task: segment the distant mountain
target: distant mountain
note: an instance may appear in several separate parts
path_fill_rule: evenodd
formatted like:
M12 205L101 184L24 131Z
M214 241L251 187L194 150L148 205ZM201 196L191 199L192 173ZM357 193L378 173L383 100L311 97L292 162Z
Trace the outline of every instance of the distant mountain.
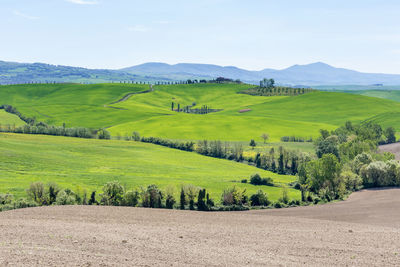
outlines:
M123 71L100 69L90 69L57 65L53 65L40 63L20 63L0 61L0 84L26 83L35 82L80 82L85 83L130 81L156 81L160 80L160 77L143 76L129 73ZM161 80L169 80L163 78Z
M144 64L122 69L121 70L129 73L140 74L149 74L163 77L168 78L172 77L191 78L207 78L209 79L219 77L223 77L236 79L240 79L244 81L250 81L254 82L260 80L260 75L257 75L255 72L242 69L232 66L228 66L224 67L216 65L206 64L200 64L182 63L171 65L164 63L144 63Z
M264 69L260 71L251 71L231 66L222 66L207 64L198 64L182 63L171 65L164 63L151 62L118 70L97 69L93 69L36 63L31 64L0 61L0 84L35 82L86 82L93 83L97 82L142 81L148 81L152 82L161 81L176 81L190 79L210 79L222 76L227 78L238 79L250 83L258 84L259 81L264 78L274 78L278 84L295 86L298 85L306 86L327 85L370 85L374 84L393 85L400 85L400 75L390 74L364 73L352 70L341 68L337 68L321 62L304 65L294 65L288 68L280 70L270 69Z
M247 82L255 83L264 78L274 78L277 83L291 85L350 85L348 84L361 85L381 84L390 85L400 85L400 75L388 74L363 73L352 70L337 68L321 62L304 65L295 65L282 70L266 69L259 71L250 71L230 66L224 67L216 65L202 64L193 64L183 63L172 65L161 63L147 63L123 69L121 70L134 74L149 74L166 78L175 76L196 77L215 77L222 76L227 78L240 79Z

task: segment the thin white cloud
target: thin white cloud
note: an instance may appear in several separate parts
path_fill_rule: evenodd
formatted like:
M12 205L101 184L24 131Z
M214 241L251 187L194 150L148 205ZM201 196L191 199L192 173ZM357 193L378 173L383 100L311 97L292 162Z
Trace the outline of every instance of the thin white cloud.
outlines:
M135 32L145 32L149 31L149 28L146 27L142 25L136 25L134 26L128 27L128 31Z
M154 21L154 23L159 24L169 24L172 22L165 20L161 20L159 21Z
M28 15L16 10L14 10L13 13L14 15L25 18L26 19L32 20L36 20L40 18L39 17L33 16Z
M68 2L75 3L73 4L86 5L93 5L98 4L98 1L94 0L65 0Z

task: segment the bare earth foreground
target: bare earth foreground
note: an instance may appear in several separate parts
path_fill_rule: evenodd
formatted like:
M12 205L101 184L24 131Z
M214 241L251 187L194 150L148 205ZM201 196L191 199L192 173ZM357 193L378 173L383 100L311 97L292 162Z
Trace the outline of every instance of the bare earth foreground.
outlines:
M326 205L276 210L264 210L244 212L232 212L214 213L117 207L83 206L43 207L17 210L0 213L0 265L86 265L132 265L152 266L156 265L177 266L222 265L226 266L261 265L366 265L371 266L400 265L400 189L387 189L383 190L369 190L355 193L346 201Z

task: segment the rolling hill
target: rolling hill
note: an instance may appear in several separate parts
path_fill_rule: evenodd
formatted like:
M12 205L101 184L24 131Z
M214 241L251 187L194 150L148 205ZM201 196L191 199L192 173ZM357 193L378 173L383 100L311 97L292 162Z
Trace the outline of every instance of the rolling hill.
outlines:
M219 202L222 191L229 187L235 186L247 190L247 193L255 193L259 188L268 193L271 200L277 200L281 195L282 187L258 186L240 183L240 179L248 179L253 173L258 173L264 177L272 177L275 183L287 184L295 180L294 176L276 174L243 164L231 161L203 156L192 152L186 152L145 143L111 140L102 140L47 136L0 133L0 192L8 192L18 196L25 196L25 191L32 181L55 182L64 188L69 188L75 192L87 190L89 194L91 190L101 191L101 187L109 181L118 180L129 189L155 184L164 189L168 186L174 186L177 198L181 186L189 184L206 188L214 199ZM295 199L300 198L299 190L289 189L290 196Z
M335 129L348 120L358 123L371 119L385 127L390 126L400 129L400 122L384 120L384 114L391 112L400 112L400 103L389 100L336 92L317 92L294 96L276 96L268 97L237 94L242 90L252 86L244 84L210 84L166 85L154 86L154 91L133 95L125 101L113 103L127 94L148 90L148 85L120 84L99 84L87 85L65 84L21 85L0 87L0 104L12 105L25 115L54 125L83 126L97 129L106 127L115 136L124 136L136 131L142 135L168 138L173 139L198 140L202 139L230 141L249 141L251 138L261 142L261 133L269 133L271 142L279 141L282 136L317 137L320 129ZM171 110L171 102L182 106L191 105L195 102L197 106L205 105L222 111L204 115L180 113ZM239 113L240 109L251 109L247 112Z
M37 63L29 64L31 63L21 63L0 61L0 84L15 84L32 83L56 82L93 83L128 81L150 81L171 80L160 77L154 77L147 75L137 75L128 73L123 71L100 69L90 69L75 67Z
M370 85L374 84L395 85L400 85L400 75L388 74L364 73L352 70L341 68L337 68L321 62L304 65L294 65L288 68L279 70L269 68L257 71L253 71L242 69L232 66L221 66L209 64L201 64L181 63L173 65L162 63L147 63L118 70L92 69L37 63L30 64L0 61L0 84L9 84L39 82L60 82L91 83L118 82L123 81L136 82L145 81L149 82L162 81L176 81L190 79L213 79L220 76L235 79L239 79L248 83L257 84L262 78L273 78L280 84L303 86L332 85Z
M400 85L400 75L368 73L364 73L352 70L341 68L337 68L321 62L317 62L305 65L294 65L285 69L280 70L270 69L265 69L258 71L250 71L231 66L224 67L215 65L205 64L193 64L183 63L172 65L161 63L147 63L123 69L121 70L134 74L143 74L148 73L152 75L167 78L177 76L182 76L187 78L194 77L216 77L221 76L236 79L240 79L247 82L255 83L264 78L273 78L279 83L293 85L305 85L309 86L318 85L366 85L377 84Z

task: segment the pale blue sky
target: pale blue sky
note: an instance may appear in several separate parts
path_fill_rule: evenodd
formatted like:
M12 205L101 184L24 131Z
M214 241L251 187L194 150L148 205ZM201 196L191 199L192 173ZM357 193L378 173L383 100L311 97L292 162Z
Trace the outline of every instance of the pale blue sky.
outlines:
M120 68L152 61L171 63L187 62L232 65L253 70L268 68L284 68L294 64L304 64L320 61L339 67L345 67L367 72L400 73L400 1L396 0L260 0L96 0L0 0L0 60L24 62L39 62L95 68Z

